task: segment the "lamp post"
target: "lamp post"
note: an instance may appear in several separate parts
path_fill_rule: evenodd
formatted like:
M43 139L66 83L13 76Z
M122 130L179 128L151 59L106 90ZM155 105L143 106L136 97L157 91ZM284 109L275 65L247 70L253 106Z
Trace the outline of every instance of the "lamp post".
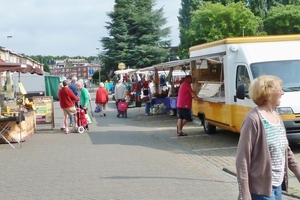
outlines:
M244 38L244 32L245 26L243 26L243 32L242 33Z
M9 39L13 37L10 35L8 36L7 37L7 57L6 61L9 62L10 62L10 58L9 55L10 57L9 52L9 46L8 48L9 44Z
M99 85L101 81L101 75L100 70L101 72L100 60L99 63ZM98 59L99 61L99 48L96 48L97 52Z

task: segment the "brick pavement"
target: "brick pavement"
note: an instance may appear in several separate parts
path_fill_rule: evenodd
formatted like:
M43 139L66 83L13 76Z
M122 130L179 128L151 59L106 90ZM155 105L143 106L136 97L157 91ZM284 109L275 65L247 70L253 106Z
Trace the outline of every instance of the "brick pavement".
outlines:
M237 186L235 177L223 171L218 165L212 164L208 158L199 155L191 145L187 145L187 140L191 140L197 137L192 137L180 140L172 138L173 131L166 127L173 127L174 120L164 116L151 116L147 118L143 114L143 108L128 109L128 119L115 117L114 103L110 103L106 117L95 116L94 122L90 127L90 131L82 134L73 134L65 135L59 129L59 124L63 114L55 101L55 117L56 127L55 131L45 130L45 126L38 126L39 130L30 138L22 144L22 148L12 149L8 144L1 144L0 149L2 157L0 164L0 199L34 199L108 199L112 200L125 199L218 199L223 200L236 199L237 193ZM151 119L161 119L155 125L151 123ZM192 131L195 127L191 126L188 130ZM284 199L292 199L285 196Z

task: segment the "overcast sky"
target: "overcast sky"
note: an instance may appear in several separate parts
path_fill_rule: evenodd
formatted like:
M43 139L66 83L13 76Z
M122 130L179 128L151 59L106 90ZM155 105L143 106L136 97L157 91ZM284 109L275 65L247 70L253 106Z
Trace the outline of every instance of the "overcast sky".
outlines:
M64 55L71 56L93 56L97 54L96 47L102 48L99 39L108 35L108 31L104 28L105 24L109 19L106 14L113 10L115 0L9 0L0 0L0 11L1 15L0 22L0 46L7 47L13 51L19 53L23 53L27 55L43 55L60 56ZM179 9L181 5L181 0L156 0L156 4L155 9L164 7L165 16L168 21L166 26L171 27L171 33L170 38L172 42L172 46L177 46L179 42L178 20L177 19ZM12 36L12 38L7 39L7 36Z

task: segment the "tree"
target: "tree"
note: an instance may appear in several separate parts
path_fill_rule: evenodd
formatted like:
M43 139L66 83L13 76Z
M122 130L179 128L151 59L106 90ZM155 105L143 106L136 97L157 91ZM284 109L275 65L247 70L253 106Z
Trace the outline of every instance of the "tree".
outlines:
M251 9L255 16L258 16L262 18L263 19L266 17L271 8L275 6L286 5L300 5L300 4L299 0L248 0L246 6Z
M116 0L113 12L107 13L112 22L107 22L106 28L109 32L109 37L103 37L100 41L106 53L100 57L104 65L106 70L115 70L120 62L124 62L128 66L132 68L139 68L148 66L165 61L168 55L168 47L170 47L170 40L164 40L169 36L170 28L162 28L166 23L166 18L163 17L163 8L156 10L152 10L155 1L151 0Z
M197 8L200 4L200 0L182 0L181 3L181 7L179 10L179 14L178 18L179 24L179 33L180 43L178 48L179 56L181 59L188 58L189 56L188 52L191 45L191 41L188 39L190 39L187 34L188 31L190 27L191 17L191 13L196 10L197 10Z
M290 5L278 5L280 6L272 7L269 12L267 16L264 20L264 30L269 34L293 34L300 33L300 6Z
M259 31L259 27L261 26L262 22L261 18L254 16L250 9L246 8L244 3L239 2L237 3L230 3L225 6L219 3L215 4L210 3L206 3L198 10L192 13L192 17L190 27L188 34L189 39L193 45L200 44L217 40L223 39L228 37L241 36L244 34L248 36L264 34Z

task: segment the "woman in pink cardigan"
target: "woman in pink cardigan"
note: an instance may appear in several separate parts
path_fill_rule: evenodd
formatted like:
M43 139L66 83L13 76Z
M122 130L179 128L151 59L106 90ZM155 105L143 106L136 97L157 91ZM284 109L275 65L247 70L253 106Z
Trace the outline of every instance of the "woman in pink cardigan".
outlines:
M239 199L246 200L280 200L282 195L282 190L288 191L288 168L293 172L300 182L300 169L295 159L294 155L289 146L284 125L282 120L279 115L274 109L280 105L280 98L284 93L282 89L282 81L277 77L263 75L253 80L249 88L249 96L257 106L250 111L244 120L241 130L237 151L236 164L237 176L239 191Z

